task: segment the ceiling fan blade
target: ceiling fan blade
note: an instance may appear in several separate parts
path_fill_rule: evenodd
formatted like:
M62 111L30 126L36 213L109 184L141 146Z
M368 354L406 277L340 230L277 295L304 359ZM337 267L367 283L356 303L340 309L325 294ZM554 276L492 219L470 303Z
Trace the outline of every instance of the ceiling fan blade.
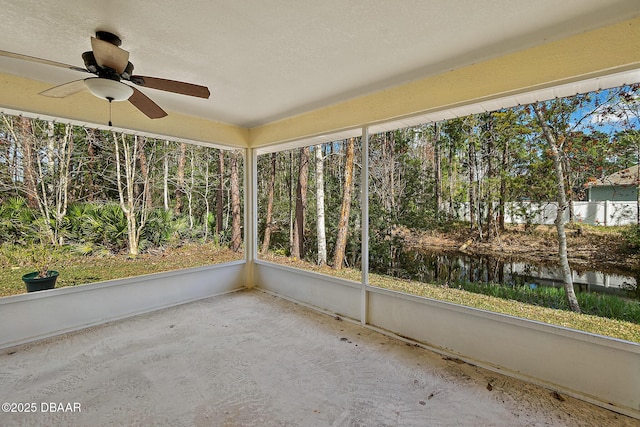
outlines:
M100 67L107 67L117 71L118 74L122 74L125 70L128 64L129 52L126 51L106 41L93 37L91 37L91 44L95 59Z
M205 86L159 78L134 75L136 76L131 76L131 81L135 84L145 87L191 96L208 99L210 95L209 89Z
M133 93L128 100L132 104L148 117L152 119L161 118L167 116L167 113L159 106L153 101L137 89L132 86Z
M0 50L0 56L12 58L37 63L58 67L65 68L77 71L85 72L90 73L86 69L67 64L61 63L40 58L21 54Z
M72 95L81 91L87 88L84 82L84 79L81 79L56 86L39 93L41 95L57 98L63 98Z

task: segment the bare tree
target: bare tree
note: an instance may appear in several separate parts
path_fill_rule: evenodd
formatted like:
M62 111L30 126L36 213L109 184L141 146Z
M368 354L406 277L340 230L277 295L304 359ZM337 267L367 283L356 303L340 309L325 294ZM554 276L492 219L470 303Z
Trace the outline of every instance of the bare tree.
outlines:
M146 199L147 192L146 189L149 185L149 174L144 178L142 183L143 191L141 192L142 198L136 197L135 190L137 176L136 161L139 157L140 143L138 136L133 135L133 142L122 133L119 137L114 131L113 136L115 147L117 185L119 198L120 206L127 220L127 226L129 253L136 256L139 252L139 243L141 233L145 225L150 211ZM124 179L122 172L120 149L121 144L124 163Z
M494 117L490 114L486 114L482 116L483 120L484 133L483 144L485 151L482 157L485 161L486 167L486 188L482 199L486 205L486 217L485 228L486 228L485 239L490 240L497 235L497 230L495 222L494 201L495 197L494 182L497 174L493 159L496 144L495 137L495 128Z
M324 193L324 161L322 145L319 144L314 147L316 164L316 202L317 224L318 257L317 261L318 265L324 265L327 261L327 248L325 224Z
M299 149L299 169L298 180L296 189L295 220L293 234L293 240L291 252L292 257L300 259L304 254L304 228L307 199L308 176L308 172L310 153L309 147L304 147Z
M209 169L210 157L211 150L206 148L204 155L205 160L204 163L204 172L203 176L204 182L204 188L202 193L203 201L205 205L205 211L203 219L203 223L204 233L203 240L206 242L208 238L209 230L209 223L210 205L209 201L210 183L210 173Z
M186 142L181 142L179 148L178 164L177 173L177 178L175 196L176 201L174 210L176 214L181 214L183 209L184 204L183 197L185 193L185 179L186 153Z
M71 125L65 125L60 136L56 135L54 122L46 122L44 131L37 132L31 120L21 117L19 121L19 132L12 126L7 127L16 141L21 141L24 181L27 200L30 205L38 208L43 219L44 231L52 244L63 244L63 236L61 232L62 223L66 214L69 201L70 173L71 158L73 151L73 129Z
M447 159L447 167L448 189L448 217L452 219L455 215L454 197L455 189L455 175L457 175L456 164L454 163L456 158L455 155L455 143L450 141Z
M563 278L563 283L568 303L571 310L578 313L581 311L574 290L571 270L568 262L567 245L565 227L565 212L568 207L564 183L565 181L559 147L555 137L551 129L546 122L541 106L538 104L532 104L531 107L541 127L551 153L553 161L556 181L557 205L558 203L557 213L555 222L557 231L559 260Z
M218 186L216 192L216 230L217 238L220 239L222 234L223 228L223 220L224 206L223 202L224 182L224 153L222 150L218 150Z
M293 190L294 184L294 153L293 155L294 150L289 150L289 171L287 182L288 195L289 207L289 242L290 252L293 252L294 242L294 234L295 212L294 194Z
M16 134L12 126L11 130L14 134L14 139L21 141L22 155L22 160L24 180L26 197L28 205L32 207L37 207L38 203L37 190L36 186L34 152L34 137L32 129L32 121L25 117L19 117L20 138Z
M265 223L265 229L261 252L266 253L269 249L271 233L273 229L273 209L275 185L276 171L276 165L277 153L271 153L271 164L268 188L268 196Z
M346 152L344 177L343 195L339 222L333 262L333 269L341 269L344 262L348 232L352 187L353 183L354 153L355 138L350 138L347 143L347 148Z
M499 207L499 227L500 231L505 231L505 207L507 200L506 170L508 171L510 159L509 138L505 138L503 143L501 161L501 169L502 173L500 174Z
M469 209L470 227L473 231L477 225L479 230L479 222L477 219L476 205L477 201L477 189L476 166L476 147L474 137L471 128L467 128L468 148L468 187Z
M96 149L96 143L100 136L97 129L85 129L87 141L87 152L88 156L87 167L87 200L92 201L98 198L98 196L101 190L96 183L97 180L96 171L95 172L97 162Z
M435 122L434 127L433 147L434 153L434 167L435 189L435 194L437 210L438 216L442 207L442 170L441 159L440 128L440 124Z
M149 176L150 174L149 167L147 157L145 151L145 147L147 142L147 138L143 136L139 136L139 147L138 151L139 153L138 161L142 178L142 183L137 183L138 191L137 189L137 194L145 193L143 196L148 210L153 210L152 186L150 182L148 185L143 184L151 181Z
M169 150L169 141L165 139L165 150L163 160L163 195L164 207L165 211L169 211Z
M189 185L184 185L185 193L187 200L188 211L189 225L189 229L192 230L194 226L193 205L193 196L195 189L196 185L195 180L195 156L194 147L190 146L189 155L190 176Z
M238 160L240 156L238 151L233 151L231 155L231 198L232 220L232 226L231 247L232 251L237 252L240 250L242 242L241 227L240 197L239 174Z

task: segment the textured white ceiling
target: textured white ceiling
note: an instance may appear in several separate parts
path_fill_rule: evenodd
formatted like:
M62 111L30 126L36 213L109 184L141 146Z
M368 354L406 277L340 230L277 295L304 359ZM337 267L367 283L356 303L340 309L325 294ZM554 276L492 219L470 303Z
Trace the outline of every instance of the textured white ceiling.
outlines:
M640 2L636 0L422 0L325 0L321 1L289 0L156 0L152 1L88 0L22 0L0 2L0 49L83 67L81 53L90 49L90 37L98 30L112 31L121 37L137 74L187 81L208 86L212 93L211 99L204 100L147 89L142 90L169 112L173 111L246 127L252 127L416 79L593 29L640 14ZM57 84L84 77L77 72L0 57L0 71Z

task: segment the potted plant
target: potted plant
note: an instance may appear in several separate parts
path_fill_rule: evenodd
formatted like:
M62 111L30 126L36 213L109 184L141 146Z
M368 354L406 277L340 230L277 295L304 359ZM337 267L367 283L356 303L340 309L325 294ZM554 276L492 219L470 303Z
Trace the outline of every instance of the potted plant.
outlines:
M22 279L26 286L28 292L34 292L54 288L59 272L51 269L51 266L57 258L57 249L40 241L29 246L15 245L11 247L2 247L3 254L12 264L21 265L27 265L36 270L22 276Z
M27 251L28 255L27 262L36 270L21 277L27 288L27 292L32 292L56 288L55 285L59 272L50 268L55 259L55 249L42 244L31 246Z

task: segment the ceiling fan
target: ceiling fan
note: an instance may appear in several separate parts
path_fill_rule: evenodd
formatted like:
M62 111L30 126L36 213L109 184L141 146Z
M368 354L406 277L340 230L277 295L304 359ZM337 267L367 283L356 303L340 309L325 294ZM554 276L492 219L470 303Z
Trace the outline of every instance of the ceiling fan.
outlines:
M97 76L73 81L56 86L41 92L40 95L58 98L63 98L87 89L96 96L110 102L127 100L148 117L152 119L165 117L167 114L161 107L135 87L124 82L132 83L137 86L150 88L207 99L210 95L209 89L205 86L165 79L132 74L134 66L129 60L129 52L120 48L121 42L120 37L105 31L96 31L96 37L91 37L92 50L81 54L86 68L78 67L44 59L0 50L0 56L24 60L73 70L93 74Z

